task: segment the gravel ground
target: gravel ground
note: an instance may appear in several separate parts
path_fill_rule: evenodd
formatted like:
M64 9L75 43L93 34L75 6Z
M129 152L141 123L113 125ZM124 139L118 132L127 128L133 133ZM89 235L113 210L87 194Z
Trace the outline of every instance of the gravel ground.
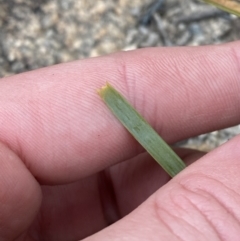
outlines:
M95 56L102 55L120 50L125 46L126 33L130 27L134 26L136 19L131 13L131 9L143 6L144 1L136 0L128 1L102 0L98 1L88 0L48 0L37 1L27 0L0 0L0 67L0 76L4 76L25 71L72 60Z
M96 1L90 0L41 0L37 1L27 0L0 0L0 77L6 76L63 62L106 54L120 50L126 50L154 46L182 46L189 45L193 46L211 44L222 43L240 39L240 19L214 8L199 1L189 0L134 0L130 1L124 0L100 0ZM211 150L240 133L240 126L231 128L207 134L181 142L186 146L203 150Z

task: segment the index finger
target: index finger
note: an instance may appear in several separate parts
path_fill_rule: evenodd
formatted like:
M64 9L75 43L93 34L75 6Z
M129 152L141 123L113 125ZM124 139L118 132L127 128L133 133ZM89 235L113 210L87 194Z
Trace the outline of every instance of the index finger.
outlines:
M237 124L240 118L240 97L239 62L240 56L239 43L232 43L227 45L202 47L182 48L160 48L146 49L123 53L119 53L103 57L63 64L3 79L0 83L0 140L7 145L18 154L35 177L39 180L49 184L70 182L98 171L108 166L132 157L142 151L139 146L109 111L96 94L96 90L108 81L119 90L150 123L161 135L166 141L170 143L205 132Z

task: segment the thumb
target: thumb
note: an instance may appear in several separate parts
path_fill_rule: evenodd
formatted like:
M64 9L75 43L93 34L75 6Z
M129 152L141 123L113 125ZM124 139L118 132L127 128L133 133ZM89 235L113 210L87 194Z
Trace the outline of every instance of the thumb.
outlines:
M27 229L30 225L34 218L40 206L41 200L41 194L40 187L34 178L20 159L20 158L7 147L0 142L0 240L3 241L18 240L17 238L21 239Z
M209 240L213 241L222 240L228 240L235 241L239 240L240 234L240 153L239 149L240 143L240 136L229 142L203 157L183 171L155 193L145 202L130 214L118 222L86 240L169 240L173 241L178 240Z

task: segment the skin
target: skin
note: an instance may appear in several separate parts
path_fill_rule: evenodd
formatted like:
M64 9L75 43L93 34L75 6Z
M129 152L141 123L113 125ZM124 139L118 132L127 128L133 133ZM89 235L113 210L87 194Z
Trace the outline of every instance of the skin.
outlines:
M118 89L150 123L169 144L200 134L238 124L240 119L240 41L225 45L185 48L161 48L145 49L63 64L2 79L0 85L0 241L29 241L108 240L213 240L239 240L240 234L240 137L236 137L208 154L182 149L176 150L189 166L172 180L163 171L143 150L110 112L95 92L107 81Z

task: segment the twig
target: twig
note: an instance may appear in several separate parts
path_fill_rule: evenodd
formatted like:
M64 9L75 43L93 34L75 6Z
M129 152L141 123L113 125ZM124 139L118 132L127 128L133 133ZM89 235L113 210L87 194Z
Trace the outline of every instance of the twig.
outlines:
M187 16L184 16L174 19L174 23L183 23L188 24L188 23L200 21L221 16L228 16L229 14L218 9L214 9L210 10L202 12L195 12Z
M164 3L164 0L157 0L150 4L150 5L146 11L141 17L139 21L140 26L141 25L145 25L149 24L150 21L155 13L161 8L163 3Z
M166 46L171 46L173 45L168 36L167 32L166 32L161 19L159 15L156 12L153 16L156 23L158 29L161 35L163 43Z

